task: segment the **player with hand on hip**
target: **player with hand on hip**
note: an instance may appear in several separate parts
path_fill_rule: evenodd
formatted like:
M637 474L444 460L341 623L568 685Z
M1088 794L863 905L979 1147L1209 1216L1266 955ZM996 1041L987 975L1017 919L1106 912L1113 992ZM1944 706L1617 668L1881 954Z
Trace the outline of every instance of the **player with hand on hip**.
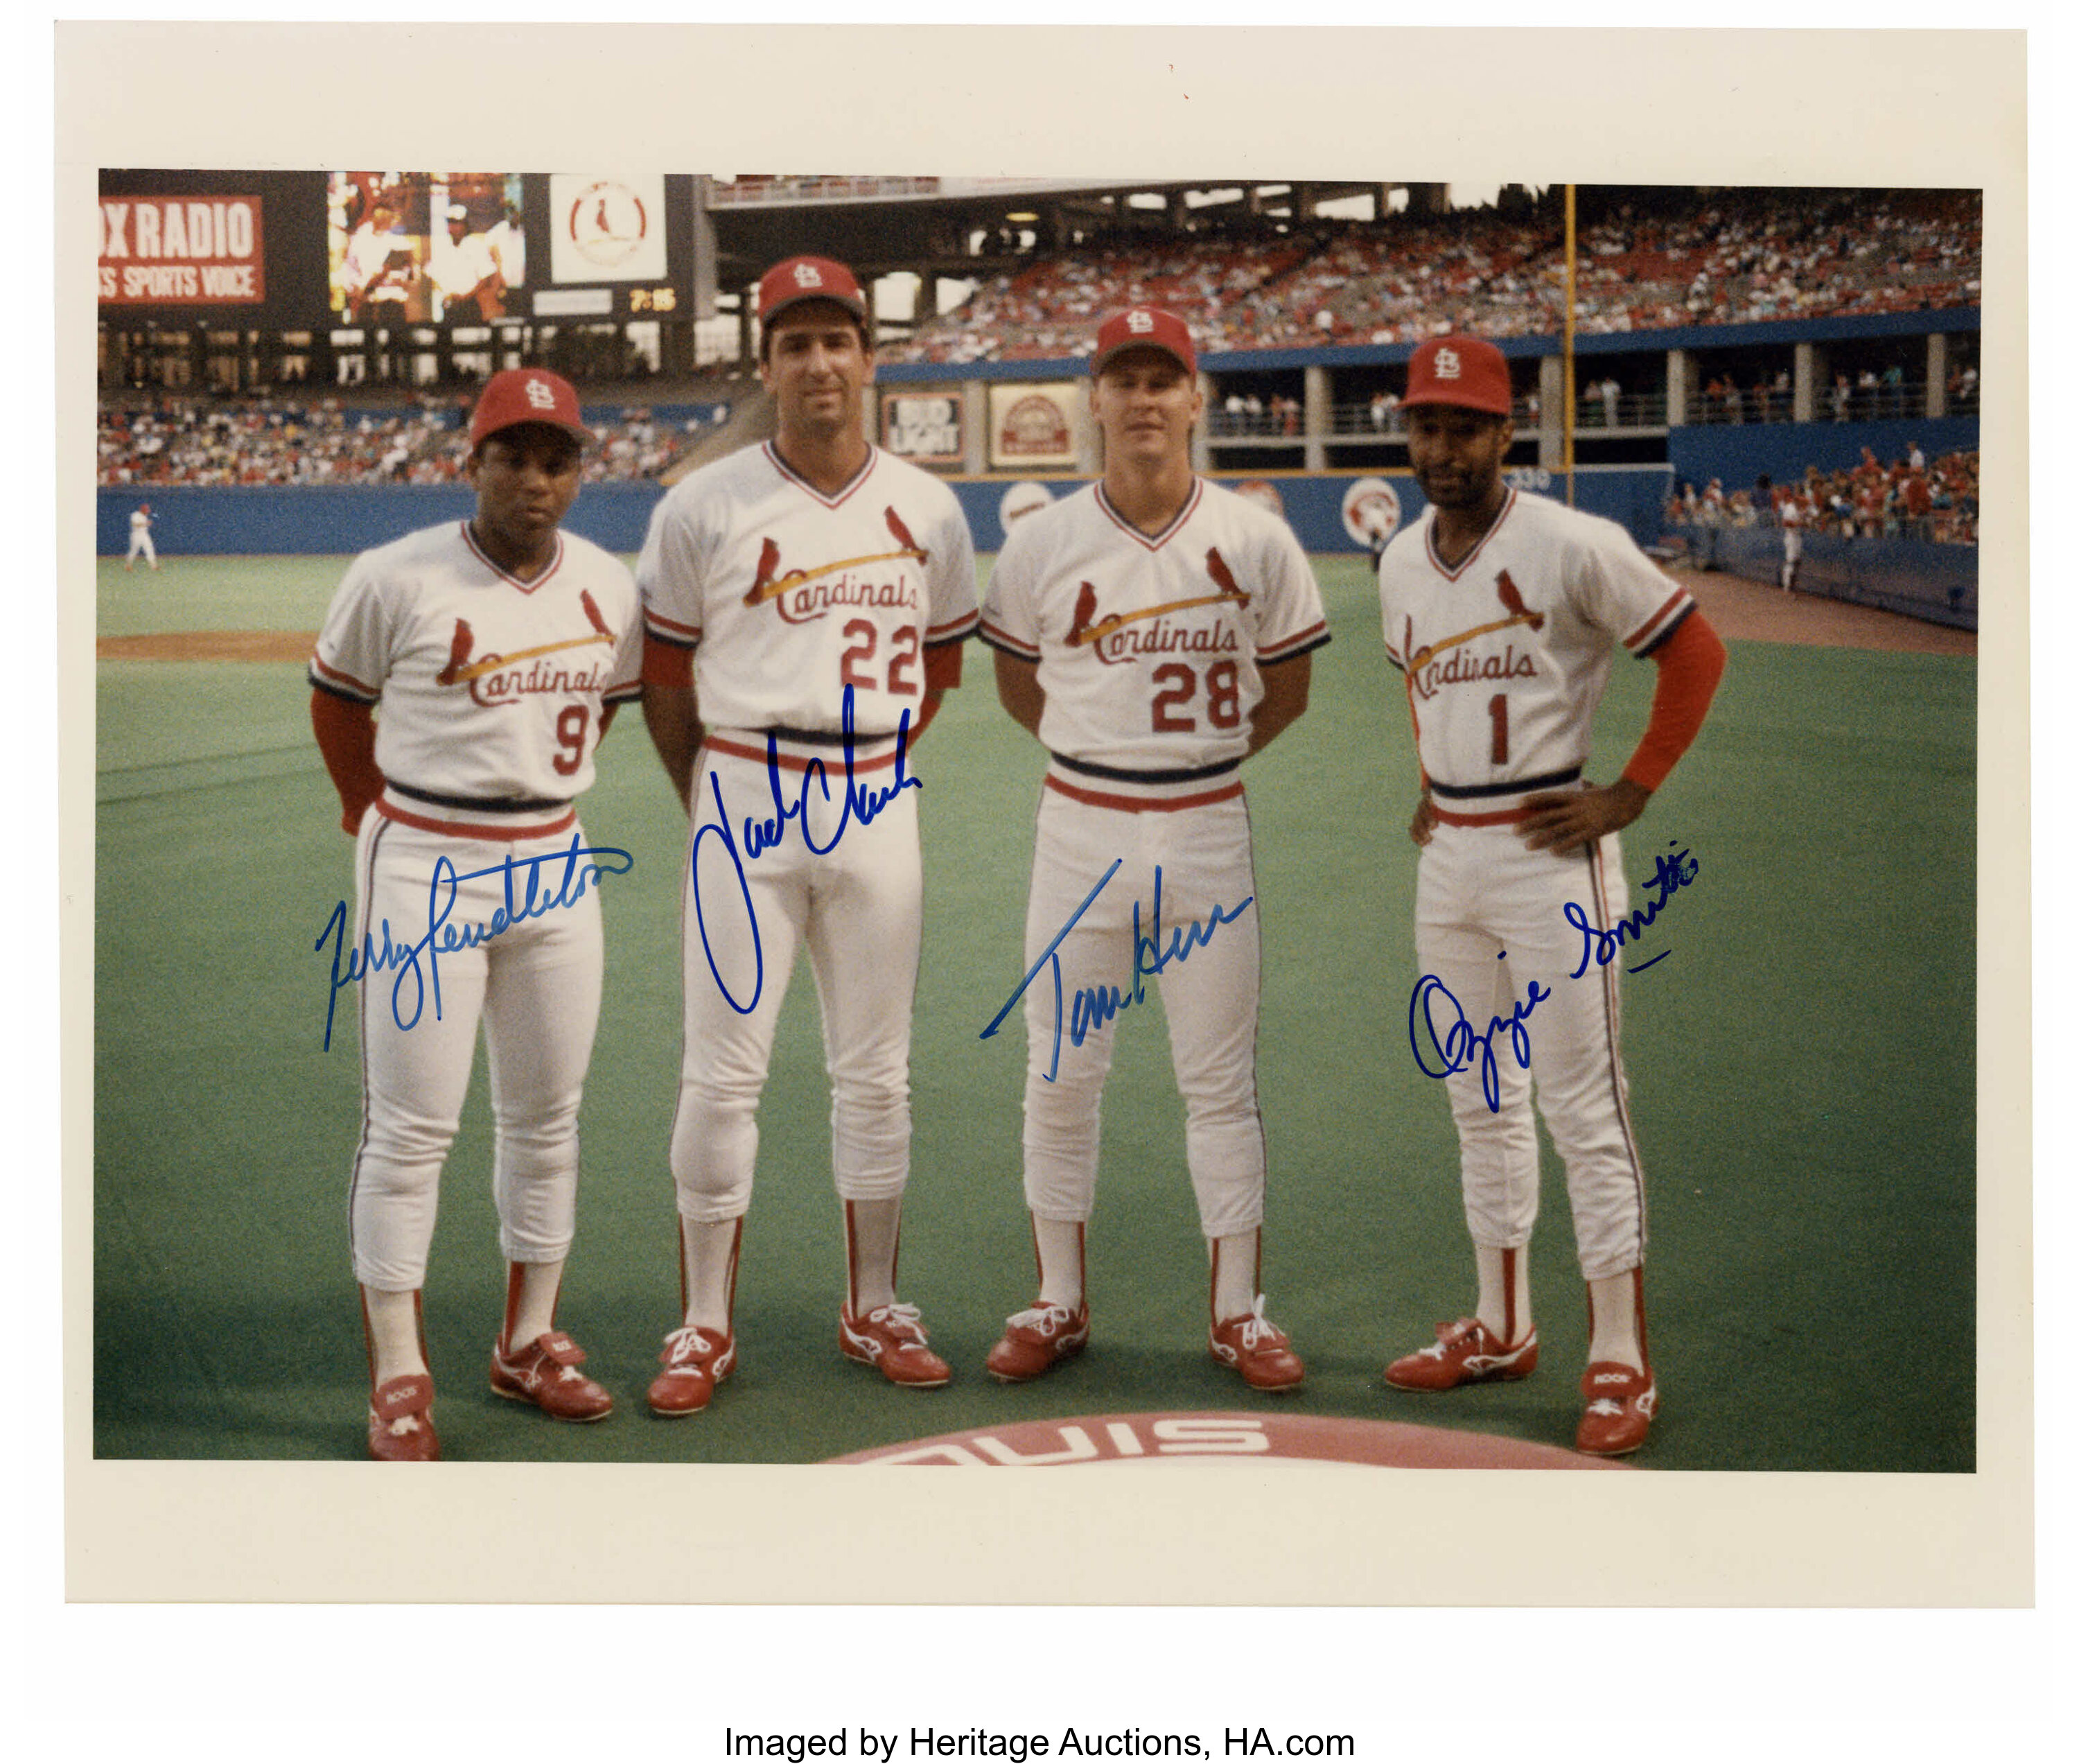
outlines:
M1379 563L1379 584L1387 658L1404 674L1424 785L1409 832L1419 847L1416 936L1427 1022L1417 1056L1438 1060L1458 1132L1466 1221L1475 1247L1479 1294L1475 1315L1438 1328L1437 1342L1389 1365L1387 1383L1417 1392L1528 1376L1537 1364L1527 1253L1538 1200L1538 1154L1530 1090L1564 1163L1592 1326L1578 1450L1617 1456L1642 1445L1658 1402L1644 1323L1645 1196L1618 1044L1618 976L1614 965L1583 964L1584 934L1569 917L1570 906L1597 928L1615 928L1626 913L1617 831L1635 819L1702 727L1726 653L1688 593L1657 569L1618 525L1508 488L1502 468L1514 432L1508 363L1491 342L1450 335L1423 342L1413 354L1407 398L1411 466L1430 507L1394 538ZM1617 650L1654 660L1659 674L1647 731L1616 783L1597 789L1583 779L1595 712ZM1492 1033L1493 1059L1452 1062L1460 1015L1473 1035ZM1526 1070L1508 1028L1519 1011L1530 1058Z
M683 1322L667 1335L648 1402L662 1415L697 1413L738 1364L733 1309L742 1226L751 1200L762 1097L780 1009L798 949L805 948L818 995L830 1086L832 1175L843 1208L848 1269L839 1348L900 1386L937 1387L951 1375L895 1284L901 1212L911 1150L909 1045L922 932L922 871L911 747L959 677L961 647L977 622L973 539L947 486L866 441L863 400L875 365L868 304L850 270L829 259L801 256L770 270L759 285L761 377L776 409L777 438L704 467L676 485L655 510L638 570L646 622L644 710L655 745L692 823L684 912L684 1056L670 1151L680 1230Z
M493 1186L508 1276L504 1320L491 1357L492 1390L563 1420L597 1421L613 1406L605 1389L577 1370L585 1356L553 1319L575 1225L579 1110L602 995L603 945L598 874L572 800L593 781L595 754L617 704L638 694L642 639L638 593L626 566L587 540L558 530L579 488L585 429L573 388L554 374L522 368L495 375L472 413L467 472L477 497L472 518L418 531L358 558L332 602L311 662L313 727L357 843L353 953L366 962L358 999L365 1121L351 1179L350 1229L371 1365L369 1450L379 1460L425 1461L439 1456L420 1310L440 1178L467 1087L479 1020L485 1029L496 1135Z
M1005 708L1047 748L1026 932L1027 1055L1023 1163L1040 1278L1036 1303L1010 1318L987 1368L1006 1382L1036 1377L1083 1348L1090 1328L1083 1254L1099 1164L1099 1111L1116 1025L1101 999L1115 1009L1139 1003L1149 976L1159 984L1186 1119L1186 1155L1211 1262L1209 1338L1211 1353L1255 1389L1289 1390L1303 1379L1302 1361L1265 1314L1259 1265L1266 1159L1255 1079L1261 952L1250 829L1239 768L1305 710L1313 651L1329 640L1318 586L1297 539L1276 514L1195 476L1190 447L1203 403L1189 328L1173 313L1144 306L1115 316L1099 329L1089 397L1105 446L1101 482L1020 519L1006 540L985 597L982 626ZM1062 998L1077 999L1071 1033L1061 1033Z

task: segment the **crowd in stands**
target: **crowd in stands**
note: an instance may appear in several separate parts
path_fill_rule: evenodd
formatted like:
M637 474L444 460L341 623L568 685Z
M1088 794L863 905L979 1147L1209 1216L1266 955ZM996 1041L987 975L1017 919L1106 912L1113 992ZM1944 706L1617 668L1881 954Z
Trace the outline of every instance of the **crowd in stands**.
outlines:
M982 285L956 311L927 321L884 352L893 361L969 362L1069 357L1087 351L1098 312L1133 303L1165 304L1190 321L1206 353L1351 344L1401 344L1454 329L1495 337L1554 333L1564 328L1564 229L1549 217L1477 210L1432 217L1396 214L1378 224L1320 223L1253 242L1228 237L1145 239L1051 258ZM1579 231L1575 327L1592 333L1974 306L1981 302L1981 204L1976 192L1746 191L1715 193L1666 212L1624 204Z
M165 397L143 406L104 406L99 413L98 481L103 485L222 484L442 484L461 479L467 454L466 398L421 396L404 408L345 407L337 397L305 400L280 397L228 400ZM610 420L588 413L600 444L585 456L588 482L657 478L691 443L691 426L658 420L647 406L624 407Z
M1930 462L1915 443L1905 456L1886 464L1865 446L1857 465L1830 471L1812 465L1798 483L1775 485L1763 475L1752 488L1726 490L1719 479L1711 479L1700 492L1687 482L1670 499L1663 513L1671 529L1800 526L1805 531L1855 538L1904 537L1947 543L1977 543L1980 455L1976 449L1944 454Z

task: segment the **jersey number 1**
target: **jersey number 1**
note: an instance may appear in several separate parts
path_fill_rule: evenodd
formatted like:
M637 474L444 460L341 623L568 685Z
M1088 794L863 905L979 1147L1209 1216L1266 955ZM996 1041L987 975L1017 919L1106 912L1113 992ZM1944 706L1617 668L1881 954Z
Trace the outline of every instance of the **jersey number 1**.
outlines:
M1508 760L1509 748L1508 700L1506 694L1498 693L1491 699L1488 708L1491 724L1491 762L1496 765L1504 765Z

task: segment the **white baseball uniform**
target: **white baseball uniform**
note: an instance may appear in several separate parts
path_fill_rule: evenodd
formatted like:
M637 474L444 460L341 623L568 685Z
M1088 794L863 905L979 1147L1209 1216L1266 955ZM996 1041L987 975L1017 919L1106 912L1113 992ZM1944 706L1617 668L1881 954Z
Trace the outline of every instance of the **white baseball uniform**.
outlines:
M685 1051L670 1154L682 1217L704 1224L741 1217L750 1205L757 1144L756 1108L768 1075L772 1037L797 949L805 944L818 993L832 1095L832 1160L836 1192L848 1201L897 1197L907 1180L910 1144L909 1045L922 921L914 769L897 735L921 714L927 681L973 631L977 620L973 545L956 497L935 478L875 448L851 484L827 497L795 475L771 444L747 449L688 476L655 510L637 572L652 642L692 651L692 679L705 737L694 766L684 916Z
M1205 1234L1216 1238L1255 1229L1262 1221L1265 1163L1254 1074L1261 953L1249 819L1239 769L1263 691L1262 668L1304 655L1330 640L1317 583L1295 537L1279 517L1226 489L1197 480L1189 501L1160 534L1144 534L1118 513L1098 484L1022 517L1007 536L985 596L981 635L993 647L1036 665L1045 700L1038 733L1051 758L1043 783L1025 943L1028 972L1075 921L1023 996L1029 1042L1023 1148L1027 1203L1040 1218L1087 1221L1094 1206L1102 1092L1111 1058L1114 997L1130 1009L1153 970L1169 1026L1173 1065L1186 1107L1186 1156ZM1121 866L1084 905L1115 859Z
M1593 720L1617 648L1646 656L1695 609L1690 596L1650 563L1617 524L1512 490L1485 540L1455 568L1443 564L1433 545L1433 509L1394 538L1380 561L1379 583L1387 657L1406 677L1420 759L1438 822L1418 865L1416 942L1423 974L1441 981L1475 1035L1494 1031L1491 1074L1475 1058L1445 1080L1460 1138L1467 1226L1477 1245L1511 1250L1528 1242L1538 1205L1537 1146L1529 1101L1533 1073L1539 1108L1565 1163L1583 1276L1598 1280L1641 1265L1646 1237L1643 1176L1631 1129L1619 1044L1618 963L1591 963L1579 978L1584 935L1566 916L1571 903L1598 928L1614 927L1626 911L1619 840L1613 833L1584 853L1530 850L1513 830L1527 796L1580 786ZM1523 1015L1530 1068L1519 1064L1512 1024L1534 986L1548 993ZM1423 999L1425 1020L1446 1036L1458 1014L1433 990ZM1410 1029L1430 1071L1448 1064L1412 1012Z
M313 685L353 702L379 705L374 753L386 788L362 821L357 840L355 949L370 964L359 987L365 1122L351 1180L351 1231L357 1279L379 1291L422 1288L441 1170L460 1117L480 1017L485 1024L496 1135L494 1183L504 1255L514 1263L560 1261L573 1235L578 1159L577 1114L598 1015L604 955L598 878L626 868L618 856L593 861L573 802L592 782L604 707L640 694L641 626L637 590L626 566L581 537L559 534L554 561L531 582L506 574L478 548L466 521L419 531L357 558L332 602L309 668Z
M498 273L500 266L490 239L485 233L471 231L457 241L442 234L434 241L429 265L429 275L439 291L445 309L443 316L453 316L453 307L487 279Z
M130 537L126 563L132 562L141 555L153 568L156 568L156 552L150 530L153 517L144 509L141 508L132 511L129 517Z

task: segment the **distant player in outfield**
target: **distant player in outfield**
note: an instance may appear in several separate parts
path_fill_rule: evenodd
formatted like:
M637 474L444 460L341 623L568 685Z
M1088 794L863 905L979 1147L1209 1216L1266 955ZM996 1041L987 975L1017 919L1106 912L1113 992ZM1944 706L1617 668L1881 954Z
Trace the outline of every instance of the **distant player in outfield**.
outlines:
M508 1274L505 1315L489 1361L492 1391L566 1421L596 1422L612 1410L609 1393L577 1369L586 1356L553 1318L576 1213L579 1109L602 995L603 934L598 888L573 799L592 783L595 754L616 706L640 693L641 626L635 585L625 564L559 526L577 493L587 431L569 383L539 369L501 371L486 385L469 427L475 515L416 533L358 557L334 597L311 661L313 727L356 842L353 950L381 956L442 930L437 978L403 964L373 965L359 985L364 1125L351 1175L349 1223L370 1363L368 1450L381 1461L425 1461L439 1456L420 1314L440 1177L467 1089L479 1020L484 1029L496 1134L492 1181ZM515 901L550 903L504 924Z
M738 1363L733 1298L758 1146L758 1115L780 1010L798 950L806 949L818 997L831 1094L831 1156L847 1252L839 1350L900 1386L932 1388L949 1380L915 1306L897 1297L897 1253L910 1154L910 1043L922 932L922 871L911 747L960 675L962 648L977 620L973 543L956 499L943 483L865 440L862 409L875 362L870 312L851 270L829 259L802 256L772 267L759 284L761 375L776 409L777 438L702 467L675 486L655 510L638 568L647 626L643 702L654 744L692 822L684 915L684 1054L670 1151L680 1248L683 1322L667 1336L648 1399L655 1413L677 1417L703 1410Z
M1726 653L1688 593L1657 569L1617 524L1507 487L1502 471L1513 432L1508 363L1491 342L1451 335L1416 347L1406 395L1412 469L1430 506L1387 547L1378 570L1387 656L1405 677L1423 781L1409 833L1419 847L1416 941L1422 978L1408 1022L1425 1069L1445 1079L1461 1146L1461 1181L1479 1281L1475 1314L1439 1327L1435 1343L1393 1361L1384 1376L1397 1389L1429 1392L1529 1375L1537 1361L1527 1251L1540 1196L1532 1091L1564 1164L1592 1327L1578 1450L1617 1456L1642 1444L1659 1399L1646 1339L1642 1272L1646 1241L1644 1184L1618 1045L1620 965L1600 944L1578 978L1587 937L1569 914L1607 930L1627 914L1617 831L1636 819L1702 727ZM1595 711L1618 652L1654 660L1659 676L1647 731L1618 780L1598 789L1583 779ZM1466 1037L1491 1036L1491 1062L1470 1050Z
M1007 536L987 593L982 623L1005 709L1047 748L1026 932L1027 1061L1023 1167L1038 1267L1036 1302L1010 1318L987 1368L1006 1382L1035 1378L1082 1350L1090 1331L1084 1255L1099 1163L1099 1112L1120 1008L1132 1033L1152 1031L1138 1008L1151 983L1159 989L1186 1118L1186 1157L1210 1261L1208 1337L1211 1355L1259 1390L1289 1390L1303 1380L1303 1361L1265 1314L1260 1266L1267 1157L1255 1085L1261 949L1250 826L1239 770L1307 708L1313 651L1330 639L1316 581L1295 537L1279 516L1194 474L1190 446L1204 404L1189 329L1169 312L1137 306L1099 329L1089 396L1105 445L1101 482L1022 517ZM1087 1019L1089 999L1108 1006Z
M156 572L157 563L152 530L153 522L149 504L145 502L132 511L129 517L129 547L124 567L126 572L131 570L138 557L142 556L151 570Z

